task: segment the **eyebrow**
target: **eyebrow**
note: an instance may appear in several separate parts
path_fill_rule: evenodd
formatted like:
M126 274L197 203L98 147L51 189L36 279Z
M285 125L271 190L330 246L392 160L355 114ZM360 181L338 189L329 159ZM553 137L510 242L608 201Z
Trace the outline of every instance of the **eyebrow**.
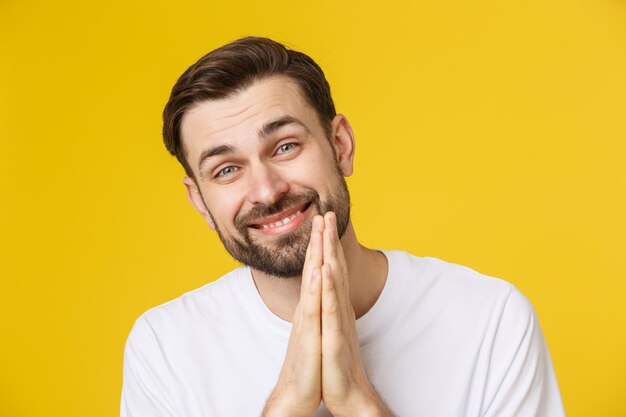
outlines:
M284 126L288 125L293 124L297 125L301 127L305 130L307 134L310 134L310 131L306 125L298 119L294 117L290 116L284 116L275 120L266 123L258 130L257 134L259 138L266 138L276 131Z
M199 170L201 168L205 160L209 158L221 155L231 154L235 152L235 148L230 145L221 145L209 148L203 151L200 156L198 166Z
M266 123L256 132L259 139L265 139L282 127L293 124L303 128L308 135L310 131L306 125L297 118L290 116L284 116ZM205 150L201 153L198 164L198 169L200 169L205 161L206 160L212 157L231 154L235 152L235 148L230 145L217 145L219 146L212 147Z

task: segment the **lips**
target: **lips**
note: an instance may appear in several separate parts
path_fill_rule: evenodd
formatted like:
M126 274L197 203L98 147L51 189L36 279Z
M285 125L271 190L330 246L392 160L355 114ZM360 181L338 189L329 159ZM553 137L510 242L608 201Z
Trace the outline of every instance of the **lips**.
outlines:
M308 217L310 213L310 207L314 205L311 202L299 205L283 211L281 213L258 220L253 224L248 225L249 229L256 233L268 236L279 236L288 234L298 230Z
M261 229L263 230L271 228L275 228L283 226L294 220L299 216L305 211L306 211L311 203L307 203L294 207L293 207L275 215L266 217L248 226L257 229Z

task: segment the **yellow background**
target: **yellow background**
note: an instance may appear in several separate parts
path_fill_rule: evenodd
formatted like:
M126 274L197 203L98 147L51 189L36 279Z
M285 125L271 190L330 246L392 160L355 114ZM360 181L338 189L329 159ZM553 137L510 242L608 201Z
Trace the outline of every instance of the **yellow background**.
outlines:
M626 417L625 383L626 365L625 147L626 131L626 4L623 0L429 1L384 2L204 1L0 1L0 272L1 278L0 417L109 416L118 414L123 345L135 318L145 310L213 280L236 265L185 199L181 179L183 171L161 145L160 116L172 85L185 68L210 49L245 35L271 36L311 55L326 70L339 111L348 115L357 136L356 173L349 181L353 199L353 217L358 236L367 246L407 250L417 255L440 257L513 282L531 299L540 317L569 416Z

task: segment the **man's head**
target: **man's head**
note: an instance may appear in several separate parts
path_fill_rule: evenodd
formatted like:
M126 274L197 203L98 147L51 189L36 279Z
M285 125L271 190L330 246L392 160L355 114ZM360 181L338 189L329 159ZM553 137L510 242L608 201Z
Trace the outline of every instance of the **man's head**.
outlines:
M334 103L331 96L330 87L320 67L306 54L288 49L281 44L267 38L247 37L225 45L208 53L186 70L176 82L163 112L163 138L167 150L178 159L189 177L194 178L193 171L190 167L186 157L184 145L181 139L181 124L184 114L193 106L203 101L223 99L234 95L244 90L256 81L275 75L282 75L296 82L302 95L315 110L326 134L330 136L330 124L336 113Z
M286 277L299 275L302 271L313 215L333 211L337 214L339 234L343 235L349 224L349 197L344 177L351 174L354 146L352 131L345 117L335 113L328 85L319 67L306 55L285 49L282 45L266 39L246 38L209 53L184 73L175 86L164 112L164 139L167 147L184 166L188 176L184 180L190 201L219 235L226 248L235 259L254 268L274 276Z

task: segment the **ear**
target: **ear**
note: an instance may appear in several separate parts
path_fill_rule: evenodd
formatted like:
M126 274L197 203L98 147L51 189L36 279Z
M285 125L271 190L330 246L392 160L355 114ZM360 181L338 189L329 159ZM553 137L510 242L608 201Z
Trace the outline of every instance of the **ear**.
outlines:
M347 177L353 174L353 163L355 151L355 143L353 131L346 117L341 114L337 114L333 119L331 123L332 144L334 148L338 163L343 175Z
M208 224L211 229L213 230L217 229L211 217L201 194L196 183L192 178L186 176L183 178L183 182L186 188L186 192L188 199L195 208L205 220Z

